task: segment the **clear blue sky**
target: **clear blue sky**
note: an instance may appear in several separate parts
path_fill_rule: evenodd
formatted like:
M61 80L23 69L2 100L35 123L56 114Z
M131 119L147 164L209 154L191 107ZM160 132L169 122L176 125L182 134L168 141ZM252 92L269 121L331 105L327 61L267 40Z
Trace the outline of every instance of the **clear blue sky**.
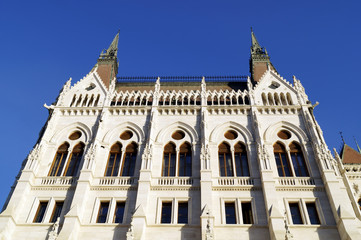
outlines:
M2 206L23 160L36 142L37 136L47 117L47 110L43 107L43 103L52 104L65 81L70 77L77 81L89 72L94 65L101 50L108 47L116 32L120 30L119 53L119 75L137 76L145 75L249 75L250 29L252 25L260 43L267 48L272 62L280 74L291 82L293 74L301 80L311 101L320 101L314 112L330 148L339 148L341 143L339 131L343 131L346 142L354 148L353 135L361 142L361 106L360 102L361 86L360 69L361 1L241 1L237 0L197 1L193 0L111 1L5 1L0 2L0 75L2 87L0 97L2 108L0 123L0 145L2 166L0 170L0 205Z

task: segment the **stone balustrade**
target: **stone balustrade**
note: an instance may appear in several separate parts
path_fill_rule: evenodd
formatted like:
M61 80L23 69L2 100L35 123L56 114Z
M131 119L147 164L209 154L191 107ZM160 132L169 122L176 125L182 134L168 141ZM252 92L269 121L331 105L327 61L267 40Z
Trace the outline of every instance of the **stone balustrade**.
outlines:
M35 180L36 185L55 185L59 186L66 185L70 185L77 180L73 177L59 176L49 176L47 177L39 178Z
M223 186L245 186L254 185L254 181L252 178L248 177L218 177L220 178L215 178L213 182L214 185Z
M162 177L158 178L153 178L152 181L152 185L165 186L182 186L193 185L194 181L193 178L189 177Z
M136 178L132 177L101 177L99 178L95 178L93 182L94 184L92 185L105 186L121 186L132 185L136 183Z
M304 186L315 185L315 182L313 178L309 177L279 177L278 179L278 183L279 185L288 186Z

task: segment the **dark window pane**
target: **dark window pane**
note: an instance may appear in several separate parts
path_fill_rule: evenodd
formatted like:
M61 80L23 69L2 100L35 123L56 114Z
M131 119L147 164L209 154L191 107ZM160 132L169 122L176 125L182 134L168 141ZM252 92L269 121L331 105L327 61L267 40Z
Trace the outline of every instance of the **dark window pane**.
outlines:
M163 172L162 170L163 175L161 176L175 176L176 158L176 153L175 146L173 143L169 143L164 147L163 160Z
M219 156L219 160L220 176L233 176L233 167L231 154L230 147L225 143L221 143L218 148Z
M98 214L97 223L104 223L106 222L109 206L109 202L101 202L100 205Z
M52 216L50 222L54 223L58 220L56 219L59 218L63 207L63 203L65 202L56 202L54 208Z
M123 162L122 170L120 176L132 176L134 175L134 171L136 160L137 150L137 146L133 143L127 146L126 151Z
M36 223L41 223L43 221L43 217L44 217L48 202L47 201L45 202L40 202L33 222Z
M76 145L73 150L70 161L69 161L65 175L66 176L74 176L77 174L81 158L82 158L84 146L81 142L80 144Z
M120 165L121 155L121 148L122 148L121 144L117 143L111 147L111 149L109 155L109 157L106 169L105 176L118 176L119 169Z
M187 224L188 222L188 202L179 202L178 205L178 223Z
M162 223L171 223L172 204L171 202L163 202L162 205L161 222Z
M114 216L114 222L117 223L122 223L123 221L124 212L125 206L125 202L117 202L117 203Z
M242 212L243 220L243 224L253 224L253 219L251 203L249 202L243 202L242 205Z
M275 143L273 147L274 147L274 154L277 166L277 168L279 176L284 177L292 176L292 175L289 162L285 149L283 145L279 143Z
M64 164L66 160L68 152L69 144L65 143L59 147L55 156L54 159L52 166L49 173L49 176L60 176L63 170Z
M235 153L235 157L236 171L237 176L249 176L249 172L247 156L245 153Z
M311 224L320 224L320 222L317 211L315 203L306 203L306 205Z
M293 224L303 224L303 223L299 207L299 204L297 203L289 203L289 205L291 213L292 220Z
M231 203L225 203L225 208L226 220L226 224L235 224L237 223L236 220L235 203L233 202Z

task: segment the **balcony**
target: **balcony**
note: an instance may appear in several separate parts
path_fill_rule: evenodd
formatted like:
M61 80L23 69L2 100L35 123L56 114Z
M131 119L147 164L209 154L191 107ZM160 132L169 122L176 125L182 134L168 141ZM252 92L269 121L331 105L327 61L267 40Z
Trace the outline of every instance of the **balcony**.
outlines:
M35 182L37 186L38 185L55 186L68 186L73 184L76 180L77 179L73 177L55 176L49 176L47 177L37 178Z
M314 179L310 177L279 177L278 180L277 179L279 185L286 186L309 186L316 185Z
M190 186L194 184L194 179L190 177L160 177L158 178L153 178L152 181L152 185L155 186Z
M216 186L250 186L254 185L254 181L252 178L248 177L221 177L217 178L214 178L213 181L213 185Z
M93 185L100 186L129 186L137 183L137 179L134 177L100 177L98 178L94 178L93 183Z

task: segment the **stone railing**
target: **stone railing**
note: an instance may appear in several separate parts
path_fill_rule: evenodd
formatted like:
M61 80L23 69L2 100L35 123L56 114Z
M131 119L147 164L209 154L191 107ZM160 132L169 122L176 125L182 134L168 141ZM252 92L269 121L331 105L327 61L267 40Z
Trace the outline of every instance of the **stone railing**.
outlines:
M193 178L189 177L162 177L158 178L153 178L152 181L152 185L165 186L182 186L193 185L194 181Z
M50 177L45 177L37 179L36 181L36 185L70 185L77 180L73 177L69 177L59 176L60 177L48 176Z
M252 178L248 177L220 177L214 179L213 182L214 185L223 186L245 186L254 185L254 181Z
M309 177L279 177L278 179L278 183L279 185L290 186L304 186L315 185L315 182L313 178Z
M94 184L92 185L107 186L123 186L132 185L136 183L136 178L132 177L101 177L99 178L94 178L93 182Z

